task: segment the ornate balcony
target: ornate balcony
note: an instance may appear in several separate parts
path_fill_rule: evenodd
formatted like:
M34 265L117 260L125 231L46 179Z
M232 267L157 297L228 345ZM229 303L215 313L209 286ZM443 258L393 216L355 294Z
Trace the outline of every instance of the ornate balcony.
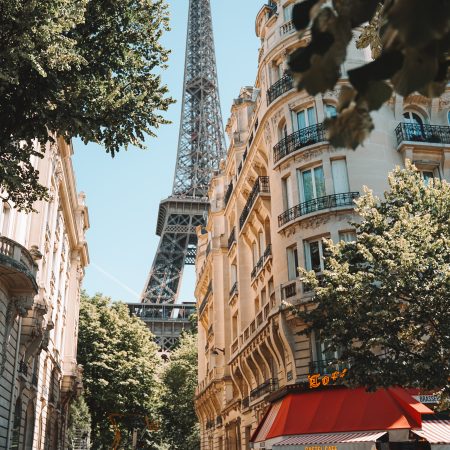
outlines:
M225 206L227 205L233 191L233 182L230 182L227 188L224 198L224 202Z
M241 214L239 221L240 229L242 229L249 215L253 205L260 194L263 193L270 194L269 177L267 176L261 176L257 178L257 179L248 198L245 206Z
M359 197L359 192L348 192L346 193L334 194L313 199L299 204L287 210L278 216L278 220L279 228L294 220L305 215L323 210L348 206L352 206L354 204L354 200Z
M236 227L232 227L234 228L232 229L228 239L228 250L232 250L231 249L234 243L236 243Z
M36 277L37 267L30 252L26 248L14 241L1 235L0 238L0 275L10 286L23 292L28 292L33 295L37 293L38 289L35 277Z
M294 85L292 75L286 74L272 85L267 91L267 105L269 105L276 99L293 88Z
M251 273L251 278L252 280L256 278L256 277L265 265L266 262L272 257L272 253L271 244L269 244L264 252L253 269Z
M395 130L398 145L405 141L438 144L443 144L450 145L450 126L441 126L412 123L400 123Z
M207 289L201 304L199 310L199 315L202 315L206 307L209 297L212 292L212 284L211 281L208 285Z
M327 141L324 130L323 124L321 123L304 128L291 134L276 144L273 149L273 158L275 164L288 155L291 154L300 149L311 145Z
M292 20L290 20L282 25L280 28L280 35L282 36L293 33L295 30L295 28Z
M238 294L238 282L236 281L231 288L229 293L229 297L230 299L234 297L234 296Z
M278 389L278 379L274 378L275 379L269 379L250 392L250 397L252 401Z

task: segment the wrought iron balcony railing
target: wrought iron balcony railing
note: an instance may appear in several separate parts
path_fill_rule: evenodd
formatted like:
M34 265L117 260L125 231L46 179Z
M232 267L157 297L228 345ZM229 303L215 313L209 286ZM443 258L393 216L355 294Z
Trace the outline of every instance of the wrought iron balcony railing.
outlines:
M248 408L249 406L250 399L248 396L242 399L242 408Z
M28 366L23 360L19 361L18 370L19 374L21 374L25 376L26 378L28 375Z
M359 192L347 192L320 197L313 199L307 201L288 209L278 216L278 223L280 227L304 215L326 209L353 205L355 199L359 197Z
M324 130L323 124L321 123L301 129L289 135L276 144L273 149L273 155L274 163L276 163L283 158L299 149L318 143L327 141Z
M212 291L212 284L211 281L208 285L206 292L199 309L199 315L201 315L205 309L208 301L208 299Z
M236 244L236 227L232 227L234 228L232 229L228 239L228 249L229 251L235 242Z
M238 282L236 281L231 288L229 294L229 295L230 300L233 296L238 294Z
M441 126L412 123L400 123L395 129L397 140L397 144L400 145L404 141L408 141L445 144L450 145L450 126Z
M248 198L245 206L241 214L239 221L241 230L248 216L255 201L260 193L270 193L269 178L268 176L261 176L257 178L257 179Z
M270 105L274 100L282 95L292 89L294 85L292 75L286 74L272 85L270 87L267 91L267 105Z
M250 396L251 400L254 400L261 397L266 394L274 391L278 389L278 379L274 378L273 379L269 379L250 392Z
M233 182L231 181L228 186L225 194L224 199L225 206L227 205L233 191Z
M267 260L271 257L272 253L271 248L271 244L269 244L263 254L260 258L257 263L254 267L251 273L251 279L253 280L260 271L261 271L265 264Z

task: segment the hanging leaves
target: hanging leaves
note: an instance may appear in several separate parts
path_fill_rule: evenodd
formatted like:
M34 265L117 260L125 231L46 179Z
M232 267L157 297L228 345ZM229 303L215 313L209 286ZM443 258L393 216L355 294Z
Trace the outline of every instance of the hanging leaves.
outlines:
M299 89L305 89L311 96L334 88L341 75L340 69L346 58L348 45L355 31L360 34L356 44L360 49L370 45L374 61L348 71L348 78L354 90L352 97L353 106L341 110L344 117L327 120L331 144L354 148L365 140L374 126L367 114L380 108L390 97L392 90L404 97L416 91L428 97L436 97L444 92L448 78L448 66L447 55L450 45L450 2L445 0L348 0L333 0L331 7L325 0L308 0L296 4L293 10L293 22L301 37L310 33L311 40L308 46L295 50L290 56L289 65ZM361 31L359 27L368 22ZM351 130L342 128L352 126Z

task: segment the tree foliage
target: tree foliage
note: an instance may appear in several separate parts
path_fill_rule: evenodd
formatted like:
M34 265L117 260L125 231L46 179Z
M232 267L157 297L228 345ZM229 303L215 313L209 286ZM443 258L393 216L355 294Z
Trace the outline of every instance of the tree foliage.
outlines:
M71 403L69 413L68 436L69 450L75 449L76 439L81 437L86 443L91 431L91 418L88 406L83 396L80 396Z
M348 80L351 86L342 89L338 109L339 116L326 120L330 142L334 145L355 148L365 139L373 128L370 112L379 109L391 96L393 91L405 97L416 91L427 97L437 97L444 92L448 77L448 54L450 43L450 2L440 0L334 0L330 3L325 0L306 0L294 5L293 21L297 30L301 31L301 36L310 35L311 39L309 44L294 51L290 58L290 68L296 77L299 89L305 89L311 95L333 89L340 77L341 66L346 60L347 48L354 35L361 33L361 26L368 22L358 40L359 47L371 45L374 61L348 71Z
M121 428L123 442L135 428L144 429L144 417L148 416L151 422L157 418L159 387L157 376L157 367L159 363L156 344L151 341L151 334L141 320L135 317L130 317L127 306L121 303L111 303L110 299L98 294L93 297L82 296L80 312L78 359L85 369L83 379L86 400L92 416L92 435L93 449L111 449L114 435L110 420L110 414L119 414L116 419ZM151 440L141 448L155 448L150 444Z
M179 347L170 354L170 360L162 372L162 389L160 413L161 417L161 431L163 442L172 450L198 450L200 446L199 426L194 407L194 398L198 377L197 372L198 360L197 353L197 335L187 333L181 336Z
M450 360L450 183L436 179L426 182L410 163L405 170L396 169L389 177L390 190L386 192L382 201L368 191L356 202L361 223L355 224L357 236L356 242L328 243L329 254L325 259L323 279L319 282L314 273L300 269L302 278L315 292L315 309L299 312L300 316L309 324L309 330L320 330L321 337L330 350L343 352L340 361L350 361L349 381L353 384L374 387L398 385L445 391L449 392Z
M167 109L172 100L166 96L167 90L155 70L165 66L168 53L160 44L161 35L168 27L168 12L164 0L33 0L25 2L18 0L0 0L0 185L19 208L30 209L34 200L45 197L46 190L38 183L39 175L30 161L31 156L43 156L37 141L43 145L56 134L68 139L79 136L84 142L95 142L103 145L112 156L121 148L130 145L143 146L144 134L154 135L154 129L165 121L159 112Z

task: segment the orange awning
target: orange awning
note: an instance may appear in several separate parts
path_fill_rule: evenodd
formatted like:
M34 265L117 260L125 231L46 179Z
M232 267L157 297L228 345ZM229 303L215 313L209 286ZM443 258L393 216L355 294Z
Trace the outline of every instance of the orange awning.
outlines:
M421 428L421 415L434 413L430 409L417 401L405 390L401 388L380 389L375 392L368 392L363 388L350 389L342 388L287 394L283 399L272 405L252 437L252 442L259 442L278 437L291 436L305 434L387 430Z

